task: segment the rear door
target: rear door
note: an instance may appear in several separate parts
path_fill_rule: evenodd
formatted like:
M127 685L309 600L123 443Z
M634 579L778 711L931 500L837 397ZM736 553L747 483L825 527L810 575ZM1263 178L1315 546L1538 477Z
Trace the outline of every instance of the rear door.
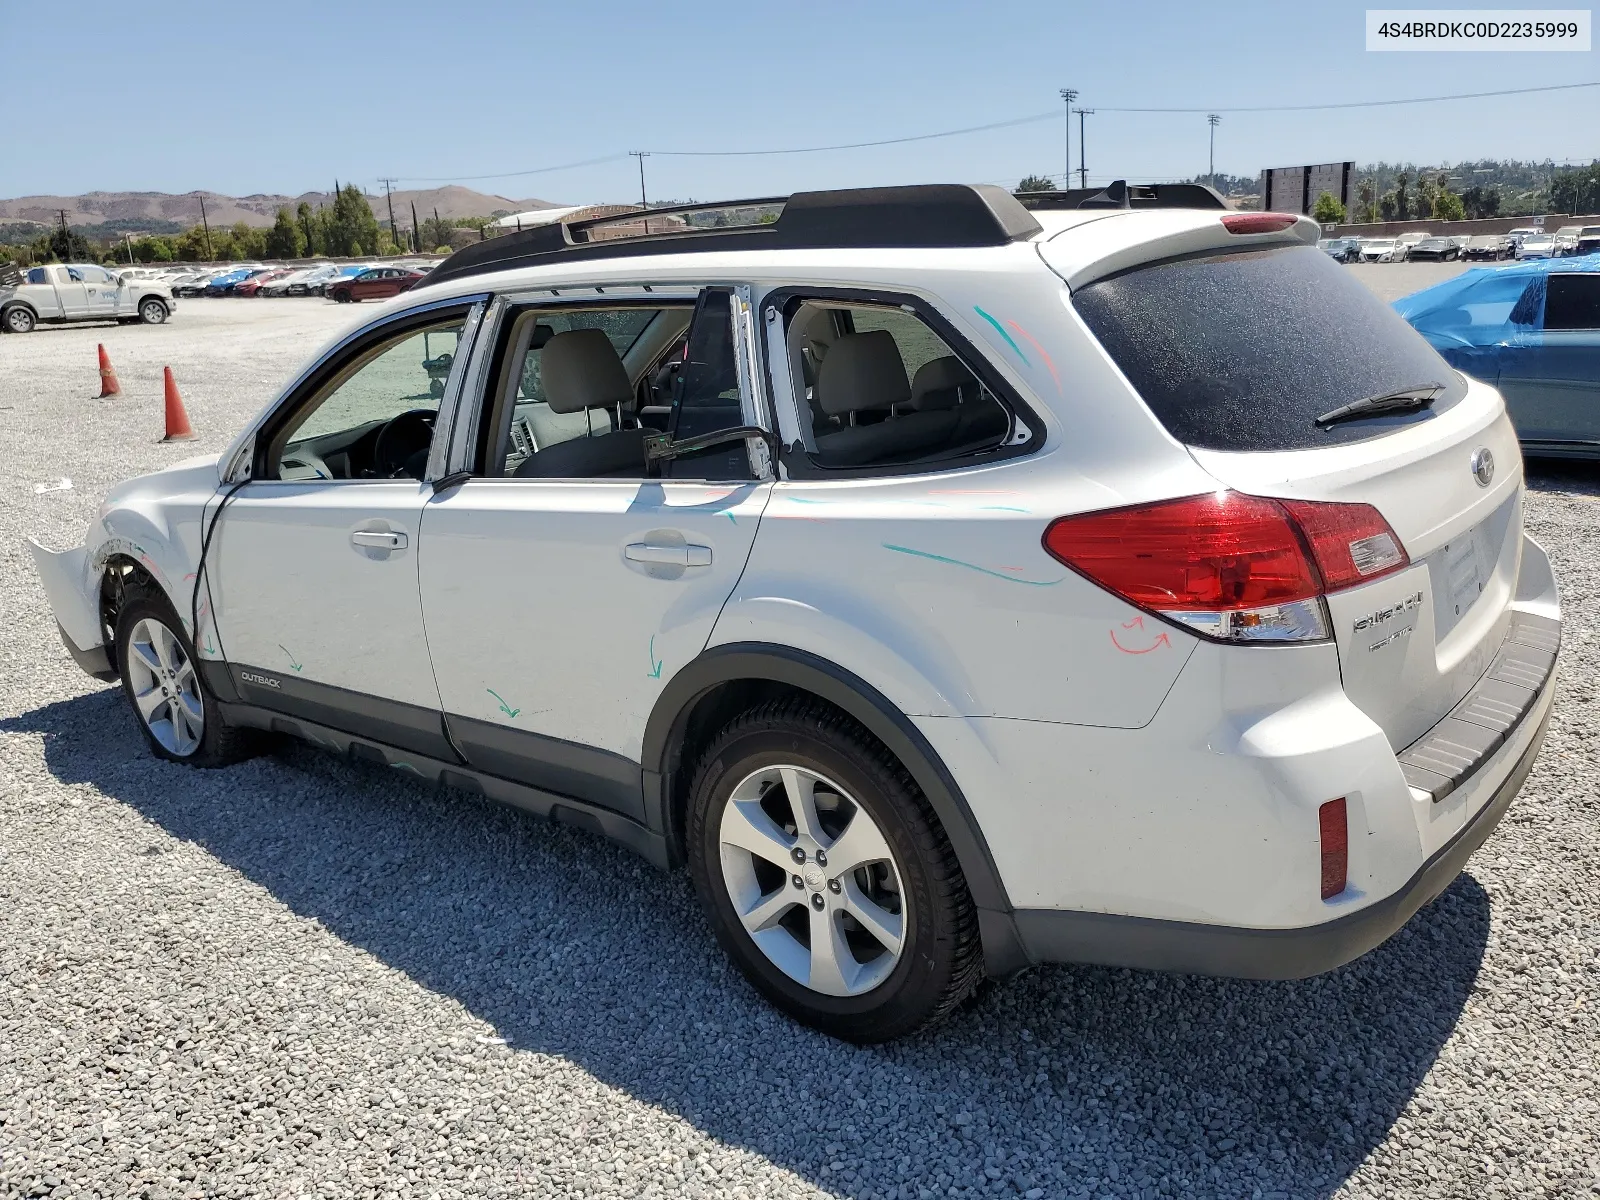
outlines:
M1328 597L1346 693L1401 749L1438 722L1484 672L1504 637L1520 562L1522 471L1515 434L1494 389L1458 374L1397 314L1311 246L1230 247L1146 264L1075 288L1072 304L1159 421L1215 479L1239 491L1259 496L1371 504L1385 517L1411 558L1409 568ZM1324 422L1317 418L1355 400L1418 389L1434 390L1430 408Z
M1498 383L1522 439L1534 447L1587 446L1600 451L1600 272L1549 275L1547 282L1543 332L1530 331L1500 353Z
M77 267L55 266L48 269L61 306L61 315L69 319L78 319L87 315L89 310L87 289Z
M688 352L672 401L677 428L703 433L716 425L766 424L749 379L748 308L727 288L682 295L608 289L601 303L512 306L502 325L501 348L478 418L485 442L473 479L430 500L424 513L420 572L423 607L436 678L453 738L471 764L483 771L606 806L637 820L643 817L639 764L644 726L661 688L704 649L717 616L741 575L772 485L770 475L742 441L673 463L668 477L648 477L642 457L599 474L558 478L517 473L538 452L615 434L620 419L614 409L574 410L545 398L541 362L544 345L569 330L604 329L640 399L665 360ZM632 428L634 403L620 414L621 425Z

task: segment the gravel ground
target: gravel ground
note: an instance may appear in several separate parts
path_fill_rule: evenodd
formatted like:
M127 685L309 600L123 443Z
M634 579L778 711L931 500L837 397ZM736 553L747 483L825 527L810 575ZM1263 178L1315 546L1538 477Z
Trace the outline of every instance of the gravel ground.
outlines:
M1591 1196L1600 1192L1600 832L1594 711L1600 600L1600 477L1591 467L1536 474L1527 513L1563 578L1568 621L1560 697L1544 754L1509 817L1450 889L1385 947L1334 974L1301 983L1230 982L1092 968L1046 968L986 991L940 1031L884 1048L852 1049L793 1026L763 1005L719 953L687 886L586 835L302 747L209 774L152 761L119 694L81 675L61 649L20 537L75 544L109 484L197 451L216 450L318 341L357 313L314 301L186 301L165 329L56 329L0 339L0 608L11 615L0 664L0 1196L1329 1196ZM161 363L173 364L201 438L184 446L159 446ZM95 342L110 349L127 397L96 401Z

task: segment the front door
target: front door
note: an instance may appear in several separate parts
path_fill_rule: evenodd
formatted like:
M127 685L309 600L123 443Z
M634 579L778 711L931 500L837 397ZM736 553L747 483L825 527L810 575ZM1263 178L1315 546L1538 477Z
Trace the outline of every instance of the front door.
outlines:
M422 518L421 586L432 659L451 733L470 763L479 769L643 818L639 763L644 727L657 697L673 676L704 649L717 616L743 571L771 485L766 467L752 468L752 451L742 440L671 464L669 477L647 477L635 412L657 400L670 404L684 429L759 423L745 358L734 353L745 312L728 289L707 289L696 307L655 297L585 306L512 309L482 418L494 434L475 478L429 502ZM675 382L665 384L667 362L683 362Z
M1543 332L1524 335L1525 344L1514 345L1501 352L1498 384L1520 439L1526 443L1577 443L1600 449L1600 274L1551 274L1547 280Z
M422 481L438 403L423 365L425 340L453 347L467 317L463 308L393 321L351 347L258 435L257 476L225 506L210 554L209 581L222 648L236 686L246 701L431 757L454 760L442 727L423 629L416 572L421 513L432 490Z
M88 316L110 319L118 316L118 302L120 287L115 278L105 269L92 266L85 266L77 269L83 279L86 296L86 312Z

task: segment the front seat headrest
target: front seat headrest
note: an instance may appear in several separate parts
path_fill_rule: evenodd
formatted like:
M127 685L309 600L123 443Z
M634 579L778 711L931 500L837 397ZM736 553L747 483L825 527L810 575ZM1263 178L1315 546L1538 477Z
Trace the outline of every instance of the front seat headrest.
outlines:
M955 356L949 355L930 360L919 368L912 382L910 406L915 411L927 411L954 408L960 403L966 390L977 383L975 375Z
M617 351L605 333L596 328L560 332L551 337L541 351L540 370L545 400L552 412L562 414L629 404L633 399L633 389Z
M837 337L819 366L815 397L824 412L830 416L886 408L909 401L911 391L904 363L893 335L887 329L843 335Z

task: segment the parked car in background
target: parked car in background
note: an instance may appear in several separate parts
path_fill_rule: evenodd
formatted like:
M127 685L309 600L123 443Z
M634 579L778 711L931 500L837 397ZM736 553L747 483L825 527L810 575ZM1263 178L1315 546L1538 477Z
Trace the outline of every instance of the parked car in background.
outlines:
M202 270L181 275L170 285L174 296L182 298L202 295L207 284L220 273L213 270Z
M294 268L280 268L260 272L234 285L232 294L243 297L252 297L260 294L262 286L270 282L287 276L294 273Z
M1513 244L1519 247L1525 238L1543 233L1543 230L1533 227L1518 227L1508 231L1507 236Z
M302 281L316 270L317 266L301 266L287 269L273 278L262 283L257 292L257 296L270 297L279 297L289 295L288 289L296 283Z
M1559 227L1554 235L1555 241L1555 257L1566 257L1575 254L1582 226L1572 225Z
M176 307L171 290L152 280L122 277L94 264L52 264L24 269L0 265L0 329L8 333L28 333L41 323L55 324L82 321L140 322L152 325L162 324Z
M1523 238L1517 249L1516 256L1520 259L1532 259L1551 258L1555 256L1555 239L1549 234L1537 233Z
M1421 239L1409 248L1406 257L1408 261L1452 261L1460 257L1460 249L1451 238L1434 236Z
M1495 268L1478 268L1396 302L1394 306L1453 367L1499 388L1526 453L1567 457L1600 458L1600 258L1571 260L1534 259Z
M328 285L336 281L353 277L369 269L369 264L343 265L331 264L317 269L303 280L290 285L286 293L291 296L306 295L324 295Z
M1460 257L1467 260L1483 260L1496 261L1511 258L1515 249L1507 237L1497 234L1486 234L1471 237L1461 252Z
M1361 255L1361 242L1359 238L1351 236L1321 239L1318 246L1337 261L1345 263L1360 261Z
M1600 252L1600 225L1583 226L1578 235L1575 250L1576 255L1586 255Z
M1394 238L1373 238L1364 240L1361 247L1361 260L1365 262L1393 262L1403 260L1404 254Z
M328 285L325 293L336 302L347 303L370 299L388 298L410 289L424 278L423 273L399 267L375 267Z
M237 268L216 277L207 283L203 294L208 297L217 297L231 295L238 284L268 270L269 268L256 264Z
M1397 248L1396 261L1403 261L1409 258L1411 249L1418 244L1433 236L1429 231L1408 231L1397 236L1395 240Z

